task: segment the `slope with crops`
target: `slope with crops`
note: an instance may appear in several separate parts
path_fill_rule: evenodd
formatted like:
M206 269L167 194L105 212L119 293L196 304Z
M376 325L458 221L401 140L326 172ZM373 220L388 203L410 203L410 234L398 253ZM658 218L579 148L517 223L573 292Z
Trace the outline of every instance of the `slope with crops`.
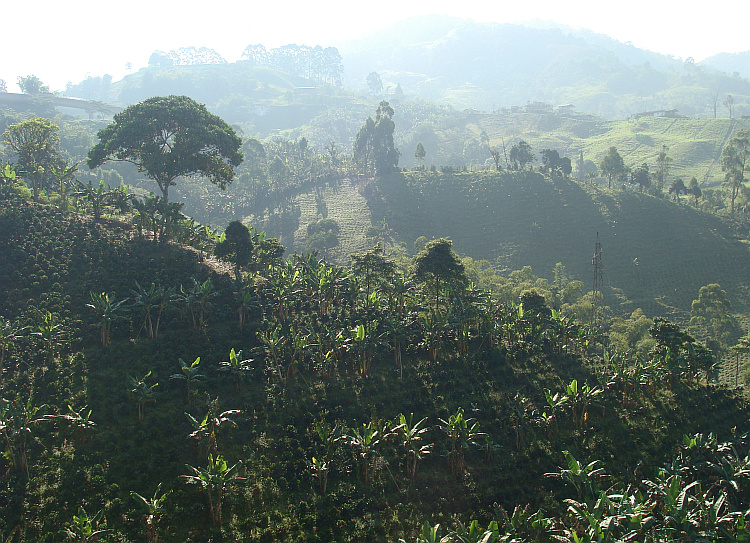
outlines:
M549 308L542 297L529 291L513 303L502 303L468 286L464 268L446 239L428 243L414 260L414 273L406 278L379 249L358 253L349 269L308 254L259 266L263 235L249 232L249 244L220 252L234 271L223 272L193 248L179 244L176 223L135 230L115 216L97 220L59 204L27 202L24 190L4 185L0 206L3 364L0 421L5 455L0 460L0 533L20 541L107 539L114 541L371 541L424 540L437 524L456 527L447 541L466 540L462 531L478 534L481 526L500 526L520 541L537 541L548 533L571 540L581 521L565 513L573 499L582 518L593 497L631 484L632 493L661 492L690 506L667 511L665 501L633 501L658 513L699 515L709 501L715 515L694 523L639 526L645 536L683 537L686 529L743 538L747 489L743 477L745 402L738 394L711 381L713 359L702 345L668 321L657 321L651 331L656 344L648 358L601 350L596 331ZM721 484L699 493L695 482L715 464L725 468ZM678 474L658 470L676 454L683 457ZM720 447L735 431L733 454ZM212 239L203 237L199 246L206 252ZM699 464L699 452L714 464Z

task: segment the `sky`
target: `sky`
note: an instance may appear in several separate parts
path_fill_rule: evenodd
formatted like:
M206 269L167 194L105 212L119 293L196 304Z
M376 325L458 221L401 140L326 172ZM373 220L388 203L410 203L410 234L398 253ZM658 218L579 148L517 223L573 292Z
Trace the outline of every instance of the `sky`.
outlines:
M268 49L287 44L332 46L379 30L401 19L431 13L450 15L482 22L511 23L540 20L591 30L638 47L684 59L692 56L697 62L720 52L738 52L750 50L750 38L745 27L750 7L736 9L691 7L686 2L633 0L621 4L585 1L536 0L532 2L414 0L410 1L382 0L372 2L309 0L183 1L130 0L119 4L110 1L74 0L3 0L2 53L0 57L0 79L5 79L9 92L18 92L17 76L36 75L54 91L64 90L67 82L77 83L88 76L112 75L116 81L128 73L128 63L132 72L147 66L150 55L156 50L166 51L192 46L213 48L229 62L238 61L246 45L261 43Z

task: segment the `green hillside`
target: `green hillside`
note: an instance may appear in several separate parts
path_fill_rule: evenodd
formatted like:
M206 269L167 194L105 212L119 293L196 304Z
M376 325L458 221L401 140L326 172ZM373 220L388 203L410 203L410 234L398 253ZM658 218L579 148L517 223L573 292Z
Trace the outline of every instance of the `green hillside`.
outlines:
M551 179L535 173L522 174L481 172L447 174L411 172L378 180L378 197L371 202L374 220L385 219L407 248L418 237L450 237L459 253L493 262L504 273L529 264L538 275L551 278L554 264L561 261L573 275L591 287L593 276L591 262L597 233L604 247L605 282L608 287L622 290L629 302L621 311L642 307L650 315L669 314L684 318L701 285L718 282L729 291L743 313L746 309L745 271L750 264L750 253L746 242L736 238L734 230L720 218L695 210L684 196L680 204L631 191L611 191L560 178Z
M655 327L653 358L648 362L620 354L604 355L594 334L582 324L553 312L536 295L526 295L520 303L499 304L459 283L449 283L451 296L431 291L432 275L368 275L307 256L276 262L260 272L244 271L242 283L189 246L141 235L120 217L102 221L46 203L27 202L23 188L5 183L0 200L0 311L4 346L0 414L4 454L0 459L0 535L17 542L80 541L96 532L112 541L229 541L422 541L422 526L441 524L452 542L465 541L469 526L486 541L577 541L577 531L598 529L592 518L567 514L570 498L586 509L628 487L639 513L616 533L652 534L657 542L684 536L688 528L659 520L639 525L637 515L687 512L705 534L722 528L733 537L745 536L743 505L750 491L742 477L747 406L741 395L710 380L712 371L664 328ZM482 175L469 185L474 194L521 180L541 197L572 190L530 174L516 178ZM101 314L91 310L100 291L119 306ZM724 520L700 515L716 494L724 497L716 507ZM238 322L237 289L243 289L251 303L239 308L246 320ZM431 178L436 194L451 195L450 183ZM427 178L398 177L384 181L412 185ZM660 497L691 493L678 507ZM99 332L106 321L112 324L109 344ZM145 314L160 315L153 334ZM728 489L710 484L722 472ZM162 294L148 303L148 284ZM414 263L431 259L429 247Z

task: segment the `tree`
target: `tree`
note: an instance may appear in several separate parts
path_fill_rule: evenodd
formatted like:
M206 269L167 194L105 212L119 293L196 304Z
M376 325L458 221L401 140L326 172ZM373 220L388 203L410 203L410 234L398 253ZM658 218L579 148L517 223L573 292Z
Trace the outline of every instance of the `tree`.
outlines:
M670 166L673 160L673 159L667 155L669 149L666 145L662 145L662 148L657 158L657 169L655 173L656 181L656 191L658 196L661 197L663 190L668 178Z
M112 322L122 316L119 313L120 308L128 299L115 301L114 296L107 293L96 293L93 291L90 292L91 303L85 305L94 311L98 319L98 325L100 328L102 346L108 347L110 343L110 334Z
M434 293L435 299L435 310L439 304L441 293L446 289L453 290L465 288L468 282L464 266L458 257L452 250L452 242L444 237L428 242L424 250L414 257L414 275L417 280L427 284Z
M250 263L253 250L253 243L249 229L241 221L231 221L227 227L221 240L217 245L214 252L217 257L234 265L235 280L239 281L241 268Z
M161 492L161 487L162 483L159 483L152 497L147 498L133 491L129 493L138 503L142 505L146 512L143 516L144 523L146 524L146 531L147 543L158 543L159 539L157 531L160 516L164 511L164 502L172 491Z
M204 375L199 372L200 370L199 365L201 359L199 355L189 366L182 358L177 359L180 365L180 373L171 374L170 379L181 380L186 383L186 394L188 407L189 405L190 407L192 394L191 387L191 383L199 382L204 379Z
M98 132L99 142L89 151L87 165L93 169L110 160L132 162L142 172L155 181L162 193L164 203L168 202L169 187L175 185L175 179L181 176L203 176L223 189L234 179L234 168L242 162L241 139L228 124L189 97L175 95L166 97L154 97L127 108L115 116L113 123Z
M11 149L17 156L17 162L23 172L30 175L35 199L37 199L44 180L52 171L52 167L61 167L63 163L59 150L59 127L48 119L36 117L8 126L3 133L3 143Z
M49 87L43 84L41 80L36 75L29 75L25 77L18 76L17 83L22 93L32 95L44 93L49 93L50 91Z
M670 187L668 193L674 195L675 200L679 202L679 196L684 193L687 194L688 189L685 186L683 180L678 178L673 181Z
M527 142L521 140L519 143L512 146L510 152L510 160L514 170L523 170L527 164L531 164L535 158L530 146Z
M750 167L750 130L743 130L739 132L737 137L732 138L723 150L722 157L722 171L726 172L723 185L730 189L731 215L734 216L735 201L745 183L745 173Z
M415 158L420 164L421 165L423 164L426 156L426 151L421 141L419 143L418 141L415 151Z
M647 163L643 163L631 171L630 176L630 183L633 184L638 185L641 192L645 189L649 188L651 183L650 178L649 167Z
M381 78L377 72L373 71L367 77L366 81L368 86L370 90L373 95L377 95L382 92L383 88L383 84Z
M600 164L600 168L602 172L608 179L608 188L611 188L612 180L621 177L625 172L625 166L622 158L615 147L611 146L608 151L607 155L602 160Z
M5 80L4 79L0 79L0 93L7 93L7 84Z
M191 474L181 476L189 484L196 484L200 490L206 492L209 504L209 509L212 526L221 527L222 507L226 490L232 483L245 480L237 474L241 466L241 461L230 467L221 455L215 456L208 454L208 464L206 468L198 468L186 465Z
M734 99L732 95L727 95L726 99L723 101L723 105L728 109L729 114L729 118L732 119L733 115L733 111Z
M138 417L138 421L143 421L144 415L144 407L146 403L155 402L154 396L154 389L158 386L158 382L151 385L147 384L147 379L151 376L152 372L148 371L142 378L138 379L132 376L127 377L131 388L129 390L131 397L136 404Z
M690 181L686 192L694 197L694 204L697 208L698 203L698 199L701 197L702 193L697 179L694 175Z

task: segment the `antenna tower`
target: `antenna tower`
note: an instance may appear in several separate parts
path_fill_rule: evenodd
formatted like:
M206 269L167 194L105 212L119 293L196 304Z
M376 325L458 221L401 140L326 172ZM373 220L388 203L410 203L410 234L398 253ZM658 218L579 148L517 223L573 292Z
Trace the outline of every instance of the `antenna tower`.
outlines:
M599 239L599 235L597 231L595 249L592 264L594 268L593 303L593 324L597 324L600 311L599 310L600 301L603 300L602 286L603 282L602 246Z

